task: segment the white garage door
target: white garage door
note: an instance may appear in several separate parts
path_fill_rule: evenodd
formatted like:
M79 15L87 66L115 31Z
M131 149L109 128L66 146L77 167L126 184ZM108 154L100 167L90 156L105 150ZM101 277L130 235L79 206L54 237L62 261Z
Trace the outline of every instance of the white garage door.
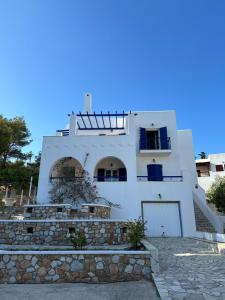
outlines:
M159 203L151 202L153 203L146 202L148 203L143 203L143 216L145 221L147 221L146 228L146 235L154 237L166 236L171 237L181 237L181 224L180 219L179 208L178 203Z

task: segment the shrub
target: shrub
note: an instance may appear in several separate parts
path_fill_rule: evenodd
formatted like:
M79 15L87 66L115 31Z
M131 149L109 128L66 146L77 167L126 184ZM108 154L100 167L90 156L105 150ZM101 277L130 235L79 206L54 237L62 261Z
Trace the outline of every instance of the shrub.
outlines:
M221 177L217 176L215 181L211 186L208 192L207 193L207 197L210 202L214 203L216 207L219 212L225 213L225 177Z
M73 245L74 248L78 249L82 249L86 244L86 238L84 233L79 231L75 231L75 232L68 235L69 240L70 240Z
M139 219L133 221L128 223L128 240L133 246L136 250L140 245L141 241L144 237L145 235L144 233L145 229L145 225L147 222L148 221L144 222L140 216Z

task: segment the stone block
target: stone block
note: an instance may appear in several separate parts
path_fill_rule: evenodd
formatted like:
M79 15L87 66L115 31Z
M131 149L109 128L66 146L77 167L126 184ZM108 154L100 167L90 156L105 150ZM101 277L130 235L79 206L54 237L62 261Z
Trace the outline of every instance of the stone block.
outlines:
M71 272L77 272L82 270L83 268L83 264L81 263L77 260L76 260L72 262L70 268Z

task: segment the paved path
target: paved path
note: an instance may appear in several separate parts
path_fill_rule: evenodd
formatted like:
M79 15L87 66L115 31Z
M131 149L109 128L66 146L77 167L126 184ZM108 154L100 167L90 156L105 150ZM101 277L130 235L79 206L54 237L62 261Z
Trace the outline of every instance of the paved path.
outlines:
M65 299L74 300L140 300L159 300L159 298L155 287L152 282L142 281L137 282L128 282L108 284L78 284L80 283L72 284L35 284L17 285L13 284L7 285L0 285L0 300L67 300Z
M216 253L212 249L212 244L187 238L152 238L148 241L159 249L159 257L160 271L159 275L155 276L155 281L161 295L162 299L175 300L225 300L225 255Z

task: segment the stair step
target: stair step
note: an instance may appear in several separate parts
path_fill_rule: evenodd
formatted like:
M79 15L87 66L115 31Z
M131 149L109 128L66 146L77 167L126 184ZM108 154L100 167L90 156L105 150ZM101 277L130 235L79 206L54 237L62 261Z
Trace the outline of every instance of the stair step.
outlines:
M213 226L208 219L203 213L199 207L194 200L194 209L195 213L196 227L197 231L207 232L214 233L216 232Z

